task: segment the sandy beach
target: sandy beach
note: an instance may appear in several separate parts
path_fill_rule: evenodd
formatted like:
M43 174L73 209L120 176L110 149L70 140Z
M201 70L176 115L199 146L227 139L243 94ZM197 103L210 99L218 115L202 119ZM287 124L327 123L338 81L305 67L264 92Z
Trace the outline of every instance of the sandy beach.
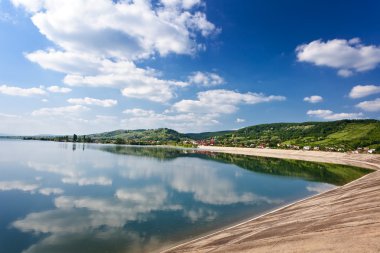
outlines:
M364 154L353 154L331 152L288 150L217 147L203 146L198 149L216 152L301 160L332 163L351 165L375 170L376 171L350 183L327 192L299 201L266 214L188 242L176 246L163 252L380 252L380 155Z

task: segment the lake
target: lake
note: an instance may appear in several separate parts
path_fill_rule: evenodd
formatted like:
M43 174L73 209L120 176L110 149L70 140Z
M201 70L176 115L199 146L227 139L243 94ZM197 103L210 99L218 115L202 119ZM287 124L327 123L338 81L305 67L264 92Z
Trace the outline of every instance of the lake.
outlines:
M0 140L0 253L99 253L152 252L230 225L290 203L334 188L364 175L368 170L347 166L278 159L252 157L204 152L188 149L87 144L10 140Z

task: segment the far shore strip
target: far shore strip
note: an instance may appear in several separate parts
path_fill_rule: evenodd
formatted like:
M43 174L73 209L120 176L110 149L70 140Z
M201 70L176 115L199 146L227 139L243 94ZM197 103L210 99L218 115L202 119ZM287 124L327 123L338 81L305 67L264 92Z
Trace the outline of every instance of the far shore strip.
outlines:
M376 171L350 183L327 192L297 202L239 224L179 245L163 251L167 253L180 252L295 252L380 252L380 155L368 154L358 154L331 152L294 150L243 148L207 146L201 146L198 150L235 154L300 160L349 165L372 169Z

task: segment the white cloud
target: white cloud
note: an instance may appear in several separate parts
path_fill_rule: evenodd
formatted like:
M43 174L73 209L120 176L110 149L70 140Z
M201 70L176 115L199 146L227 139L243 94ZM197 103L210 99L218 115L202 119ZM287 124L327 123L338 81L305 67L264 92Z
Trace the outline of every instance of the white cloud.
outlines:
M337 74L340 76L345 77L349 77L353 75L354 74L353 71L346 69L342 69L338 70Z
M39 193L40 193L44 195L57 195L65 193L63 192L65 191L59 188L41 188L40 190L39 188Z
M98 185L105 186L112 185L112 179L102 176L98 177L93 177L89 178L81 177L82 178L76 177L71 177L63 178L62 181L63 183L70 184L76 184L80 186L93 185Z
M318 194L328 191L332 189L336 188L336 186L328 184L320 184L316 185L312 184L306 187L306 189L310 192L314 192Z
M105 99L103 100L86 97L84 98L71 98L67 100L68 102L72 104L83 105L95 105L105 107L112 107L116 105L117 105L117 100L109 99Z
M241 118L237 118L236 121L238 123L242 123L246 121L246 120Z
M280 203L280 201L263 196L256 195L250 192L242 192L236 189L234 184L230 177L219 174L217 168L208 165L196 160L186 163L180 160L174 160L169 164L164 164L161 166L151 166L152 161L146 159L142 164L141 161L135 163L131 160L129 160L129 166L133 166L134 170L123 170L121 173L123 177L134 180L142 178L146 180L151 179L159 178L170 185L175 190L182 193L192 193L194 200L204 203L215 205L227 205L237 203L242 203L251 204L257 202L263 202L271 204L276 203ZM181 166L182 170L177 170L178 166Z
M32 21L46 37L68 51L91 52L100 55L106 55L129 59L146 57L156 52L162 55L170 53L191 54L196 47L194 43L195 32L199 32L204 35L212 32L216 29L214 25L207 21L202 12L198 11L185 10L181 8L156 7L151 1L123 1L115 3L108 0L85 0L81 1L69 0L63 2L59 0L40 1L36 4L31 4L27 1L15 1L17 6L22 6L36 13L32 13Z
M220 76L218 74L206 72L202 72L198 71L193 73L188 77L189 83L205 86L214 86L219 85L224 83L224 79Z
M161 1L165 6L170 7L175 7L180 8L189 9L195 6L200 4L201 2L201 0L161 0Z
M365 111L372 112L376 112L380 111L380 98L377 98L377 99L370 101L365 101L361 102L355 106Z
M182 132L193 131L201 131L205 130L205 127L213 125L218 124L217 115L200 115L192 113L186 113L172 114L169 112L157 113L152 110L145 110L139 108L135 108L131 109L128 109L124 111L127 117L121 121L123 128L134 129L148 128L146 129L162 127L172 128Z
M138 108L135 108L131 109L127 109L122 112L128 115L140 117L145 117L154 116L156 113L152 110L146 110Z
M304 99L305 102L314 103L318 103L323 101L323 98L322 97L317 95L312 95L314 96L306 97Z
M0 181L0 191L20 190L21 191L27 192L34 193L38 191L41 194L45 195L49 195L53 194L55 195L62 194L63 190L59 188L38 188L41 187L37 184L33 183L28 183L20 181Z
M189 218L193 223L197 221L202 219L208 221L212 221L216 219L218 215L217 212L214 211L210 209L210 210L202 208L198 208L196 209L184 210L184 216Z
M277 101L284 101L286 98L283 96L273 96L275 95L266 96L261 93L254 93L250 92L246 93L241 93L234 91L222 89L212 90L197 93L198 100L182 100L176 103L172 106L173 110L184 113L213 114L229 114L234 112L238 109L237 106L239 104L254 104L266 102Z
M17 190L28 192L33 192L39 188L39 185L30 183L26 183L21 181L0 181L0 191L4 191Z
M30 61L37 63L43 68L57 71L67 74L63 81L71 86L112 87L121 89L123 96L147 99L158 102L164 102L174 97L176 88L186 86L187 83L174 80L166 80L161 78L159 73L152 69L136 67L135 61L157 56L165 56L172 53L192 55L205 45L196 42L200 36L207 37L219 31L214 25L208 21L204 12L199 7L203 4L198 0L168 0L159 4L146 0L132 1L86 0L79 1L73 0L62 1L58 0L43 0L37 1L13 0L13 5L22 7L31 14L32 22L46 38L53 42L60 50L52 49L40 50L25 54Z
M162 203L164 203L167 198L168 194L166 190L161 186L156 185L152 185L142 188L141 188L118 189L115 194L116 197L120 200L125 202L129 202L142 204L150 202L151 205L158 206L162 205Z
M282 96L266 96L260 93L239 93L234 91L224 90L211 90L198 93L198 100L182 100L172 105L170 109L165 111L162 113L157 113L152 110L145 110L138 108L127 109L124 112L128 117L122 120L122 126L129 129L144 128L151 128L164 127L173 128L179 131L185 132L192 131L206 131L208 126L219 124L219 119L222 115L231 114L237 111L239 104L253 104L274 101L282 101L286 98Z
M47 88L48 91L54 93L68 93L72 91L72 89L65 87L53 86L51 86Z
M70 114L84 112L90 110L86 107L81 105L72 105L74 106L57 107L47 108L43 108L36 110L32 112L32 116L64 116Z
M380 86L372 85L358 85L353 87L349 94L349 97L354 99L359 98L365 97L371 95L380 93Z
M124 96L130 97L147 99L158 102L164 102L174 97L175 89L179 87L183 87L188 85L188 83L179 81L159 79L160 73L151 69L137 68L133 61L127 60L112 61L107 59L100 59L93 56L81 53L59 52L51 49L49 52L36 52L27 56L31 61L39 63L42 67L55 70L60 72L67 73L63 81L68 85L73 86L104 87L120 88Z
M332 120L351 119L358 119L363 118L363 114L361 113L334 113L333 111L329 110L309 110L308 112L307 110L307 115L323 119L328 120Z
M39 87L28 88L14 87L16 86L1 85L0 88L0 94L2 94L14 96L21 96L25 97L37 95L45 95L46 93L46 91Z
M373 45L363 45L358 38L355 38L350 40L340 39L335 39L326 41L318 40L313 41L307 44L303 44L297 47L296 50L298 61L312 63L318 66L325 66L337 69L340 76L347 77L356 72L362 72L374 69L380 62L380 47Z
M14 6L18 7L22 7L29 12L36 12L40 10L43 6L43 0L11 0Z

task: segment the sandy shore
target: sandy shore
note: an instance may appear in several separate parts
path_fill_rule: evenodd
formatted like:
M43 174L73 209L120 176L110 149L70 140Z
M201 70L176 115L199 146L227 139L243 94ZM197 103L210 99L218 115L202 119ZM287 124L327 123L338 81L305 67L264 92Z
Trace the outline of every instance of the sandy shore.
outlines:
M353 165L378 170L348 184L325 193L300 201L277 210L234 226L188 242L165 251L166 252L380 252L380 155L335 153L330 152L282 150L220 147L200 147L201 150L238 154L323 162Z

